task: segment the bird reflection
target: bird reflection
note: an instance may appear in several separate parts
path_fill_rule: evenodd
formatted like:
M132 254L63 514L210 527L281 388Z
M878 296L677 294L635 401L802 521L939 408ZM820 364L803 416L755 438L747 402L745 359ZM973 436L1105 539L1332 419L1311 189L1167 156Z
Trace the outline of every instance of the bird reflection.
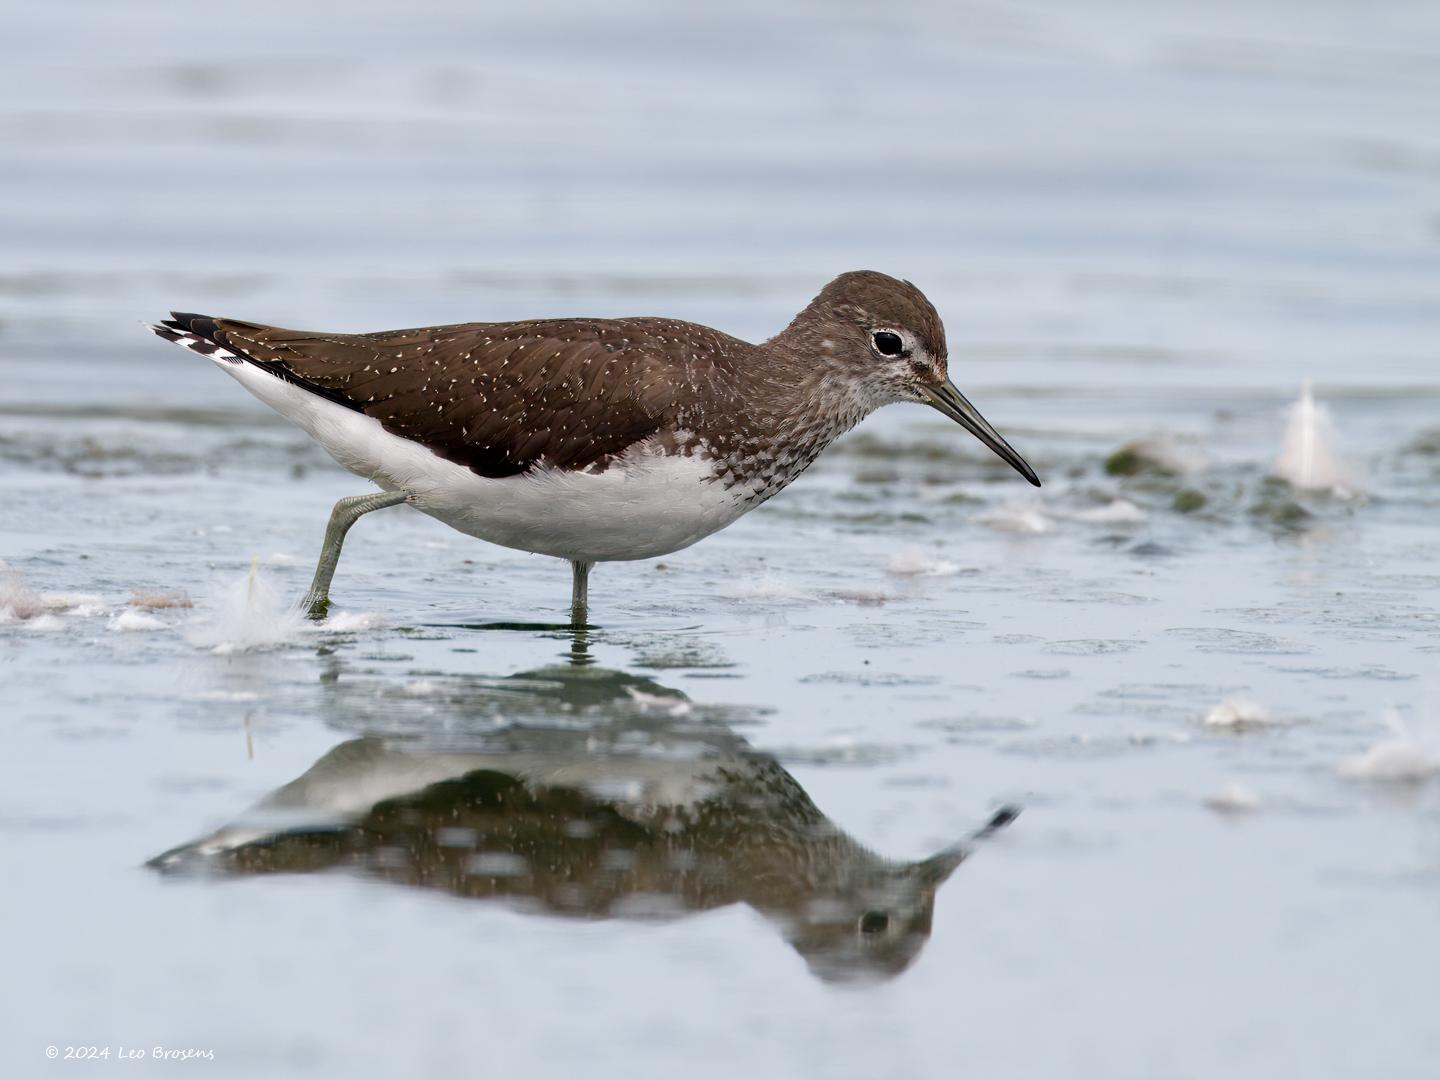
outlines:
M872 853L829 821L777 759L755 750L731 727L746 717L696 705L681 694L643 677L572 662L497 680L455 680L445 684L430 707L486 720L422 734L363 735L337 745L303 774L212 835L157 856L148 864L167 873L193 869L233 875L345 869L393 883L443 890L459 897L502 902L540 914L591 918L664 919L743 902L766 916L820 978L835 982L892 977L909 967L930 936L935 893L968 854L969 844L956 844L918 862L893 861ZM1016 812L1005 808L974 836L982 836L1007 823Z

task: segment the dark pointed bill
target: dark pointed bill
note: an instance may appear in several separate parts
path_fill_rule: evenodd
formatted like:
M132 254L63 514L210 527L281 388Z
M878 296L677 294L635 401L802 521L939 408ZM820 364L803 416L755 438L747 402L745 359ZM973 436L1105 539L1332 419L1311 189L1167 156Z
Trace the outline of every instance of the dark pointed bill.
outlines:
M1040 488L1041 483L1035 472L1028 464L984 418L951 382L947 381L938 387L926 388L927 403L940 412L964 427L1033 485Z
M945 849L916 864L912 870L921 882L928 887L937 888L947 880L954 871L970 854L969 846L956 845Z
M993 835L1013 822L1020 814L1020 807L1010 804L1000 806L982 827L970 834L967 840L953 845L914 865L913 870L924 884L938 888L972 852L972 844L990 839Z

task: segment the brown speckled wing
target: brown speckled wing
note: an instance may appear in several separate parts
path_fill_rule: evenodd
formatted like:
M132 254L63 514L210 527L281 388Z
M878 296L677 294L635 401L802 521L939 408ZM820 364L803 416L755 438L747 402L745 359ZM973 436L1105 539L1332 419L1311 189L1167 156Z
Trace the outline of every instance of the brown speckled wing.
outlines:
M421 443L445 458L492 479L519 474L540 463L563 469L603 468L610 457L673 425L682 400L693 396L695 367L729 350L716 331L666 320L600 320L566 319L487 324L477 323L363 334L324 334L283 329L234 320L177 313L169 326L196 335L329 400L372 416L390 433Z

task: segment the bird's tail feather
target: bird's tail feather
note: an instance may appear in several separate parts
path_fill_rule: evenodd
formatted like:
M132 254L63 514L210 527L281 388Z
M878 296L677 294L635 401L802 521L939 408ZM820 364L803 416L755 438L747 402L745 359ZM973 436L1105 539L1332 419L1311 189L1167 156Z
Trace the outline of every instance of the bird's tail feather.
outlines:
M208 358L239 364L249 358L234 347L226 338L223 331L219 330L213 318L189 313L171 312L172 318L156 324L147 324L149 329L158 336Z

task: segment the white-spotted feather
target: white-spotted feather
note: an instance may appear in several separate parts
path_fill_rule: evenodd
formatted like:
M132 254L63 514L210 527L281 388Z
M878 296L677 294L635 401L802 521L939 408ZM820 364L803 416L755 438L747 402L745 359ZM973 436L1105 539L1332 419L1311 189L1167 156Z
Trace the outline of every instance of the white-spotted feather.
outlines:
M323 398L215 345L209 353L184 340L191 335L161 327L155 332L212 360L258 398L312 436L341 466L385 489L413 492L412 506L462 532L502 546L577 561L622 561L658 557L689 546L732 522L748 509L748 489L720 484L706 455L667 455L648 440L635 445L603 472L564 470L541 466L519 475L490 479L441 457L422 444L388 433L377 419Z

